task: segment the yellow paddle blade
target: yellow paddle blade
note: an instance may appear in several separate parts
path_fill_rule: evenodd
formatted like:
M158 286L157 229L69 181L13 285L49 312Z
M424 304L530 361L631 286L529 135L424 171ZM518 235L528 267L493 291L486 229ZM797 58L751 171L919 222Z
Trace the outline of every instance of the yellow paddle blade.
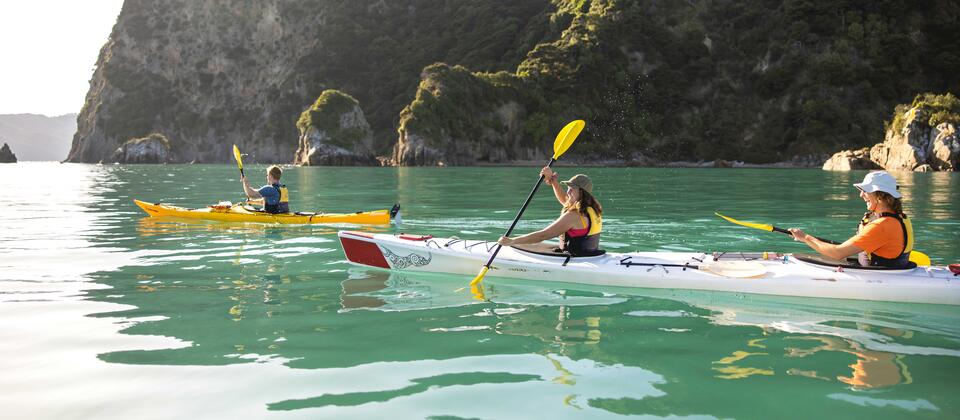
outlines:
M475 286L471 286L471 292L474 299L482 301L486 301L487 300L486 296L484 292L484 288L482 284L479 284Z
M489 269L489 267L485 266L484 266L476 278L473 279L470 283L471 288L472 288L481 282Z
M917 266L924 267L928 267L931 265L931 261L930 257L926 254L922 252L918 251L911 251L909 258L910 261L915 263Z
M239 169L243 170L243 167L241 155L239 148L235 145L233 145L233 153L236 161L238 165Z
M554 152L553 159L555 160L565 153L570 146L571 146L586 124L583 120L574 120L567 124L558 134L555 140L554 147L553 146Z
M716 215L732 223L743 226L763 230L768 231L772 231L774 230L772 225L766 224L753 223L740 221L723 215L715 212L715 216Z

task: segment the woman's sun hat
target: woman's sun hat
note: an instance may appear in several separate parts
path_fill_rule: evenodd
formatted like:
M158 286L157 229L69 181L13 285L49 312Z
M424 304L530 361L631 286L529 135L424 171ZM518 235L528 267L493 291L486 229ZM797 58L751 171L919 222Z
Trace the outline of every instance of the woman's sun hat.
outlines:
M886 171L875 171L867 174L864 178L863 182L854 184L853 185L864 192L871 193L881 191L889 194L895 198L901 198L901 194L897 191L898 189L896 179Z
M566 181L561 181L562 184L579 188L587 192L592 194L592 182L588 176L584 174L577 174L570 179Z

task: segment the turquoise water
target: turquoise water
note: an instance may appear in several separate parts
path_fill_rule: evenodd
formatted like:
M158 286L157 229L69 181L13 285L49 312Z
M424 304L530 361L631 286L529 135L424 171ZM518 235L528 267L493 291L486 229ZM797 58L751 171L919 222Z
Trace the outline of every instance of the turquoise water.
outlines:
M686 291L618 289L486 279L488 303L458 291L470 278L438 275L399 275L347 265L332 227L194 223L148 218L132 204L132 198L198 206L242 197L235 167L207 165L113 166L29 163L0 166L0 280L0 402L5 418L229 418L610 418L630 415L735 418L957 418L960 414L960 307L765 297ZM864 206L849 183L861 180L864 172L836 173L816 170L560 168L563 177L581 170L592 175L605 210L605 247L610 250L801 251L803 247L784 236L733 226L713 216L714 210L743 219L804 228L819 236L842 239L851 234ZM400 201L404 209L402 227L368 227L372 230L493 239L506 229L537 175L535 168L288 168L284 175L297 209L333 211L376 210ZM917 233L917 245L938 263L960 262L960 174L898 174ZM531 206L519 229L523 232L548 223L559 209L545 189Z

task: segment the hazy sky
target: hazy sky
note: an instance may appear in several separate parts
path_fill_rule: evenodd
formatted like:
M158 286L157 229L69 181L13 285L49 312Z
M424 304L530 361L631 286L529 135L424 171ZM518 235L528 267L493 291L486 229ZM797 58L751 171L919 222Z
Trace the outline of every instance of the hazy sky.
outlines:
M123 0L0 0L0 114L25 113L45 114L52 116L78 112L82 107L99 51L107 40L121 8Z

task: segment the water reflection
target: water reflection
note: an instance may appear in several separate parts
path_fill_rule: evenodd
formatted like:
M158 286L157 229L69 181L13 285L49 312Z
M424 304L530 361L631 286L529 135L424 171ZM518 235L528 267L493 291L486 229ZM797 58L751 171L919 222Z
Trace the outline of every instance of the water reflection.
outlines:
M621 357L605 353L601 344L602 332L623 323L622 314L663 319L704 318L714 325L756 327L757 334L747 334L743 347L738 346L709 363L715 378L727 380L782 374L837 382L858 390L884 388L914 382L906 362L909 355L940 355L960 358L960 310L936 305L910 305L862 302L818 301L814 299L783 298L688 291L627 291L615 294L590 295L590 290L560 290L501 280L491 286L486 298L495 305L519 301L528 304L557 304L555 313L508 307L487 308L475 315L496 317L501 320L494 329L497 333L535 337L553 346L559 354L582 354L596 360L612 360ZM356 270L342 284L344 310L363 308L381 311L405 311L472 303L453 291L459 279L444 279L417 275L422 281L403 275ZM624 310L640 302L636 296L673 300L689 306L679 310ZM836 358L815 356L832 352L856 356L847 374L824 375L819 372L837 370ZM694 333L699 329L686 326L662 326L657 329L667 333ZM591 315L570 318L578 305L587 306ZM796 359L811 358L805 363L797 365ZM568 353L568 346L579 346L578 350ZM537 302L536 298L553 297Z

